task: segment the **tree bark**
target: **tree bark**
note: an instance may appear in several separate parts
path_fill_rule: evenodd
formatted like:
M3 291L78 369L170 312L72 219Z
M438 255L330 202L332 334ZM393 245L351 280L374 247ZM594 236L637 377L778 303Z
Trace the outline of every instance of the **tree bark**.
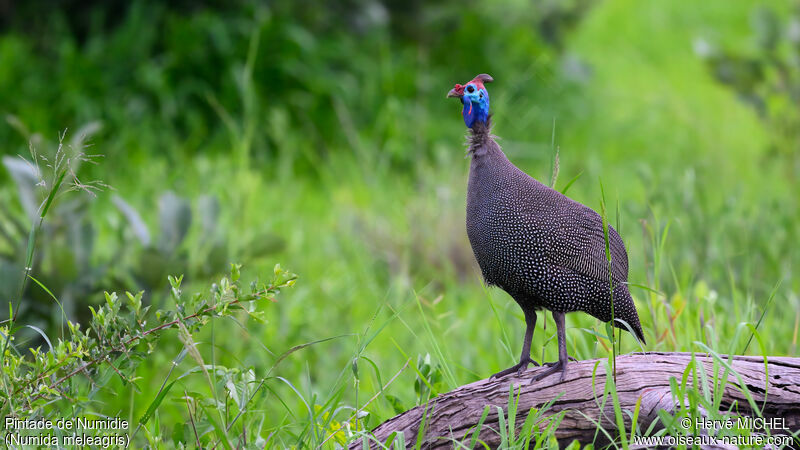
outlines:
M487 404L490 411L479 433L479 438L494 449L499 443L497 406L507 411L510 385L519 390L517 428L521 427L530 409L543 407L550 400L557 399L544 414L545 419L564 410L565 414L555 434L562 446L576 439L583 444L593 442L600 444L609 442L603 431L597 432L596 421L615 439L618 433L611 396L603 393L606 386L606 359L569 362L567 375L564 382L557 373L535 383L528 383L539 367L529 369L519 376L513 375L497 380L486 379L462 386L388 420L373 430L374 436L384 443L395 431L404 433L406 443L416 444L420 424L424 419L423 448L453 448L453 440L468 442ZM800 430L800 358L768 357L766 373L764 358L752 356L723 356L721 360L732 367L735 373L728 371L719 409L743 416L757 417L744 392L749 393L762 417L782 419L784 429L773 429L772 433L786 434ZM631 420L637 401L641 401L638 424L640 430L646 430L658 417L659 409L672 413L686 399L673 398L670 382L674 377L679 386L692 357L691 353L661 353L649 352L618 356L616 360L616 383L619 401L623 411L626 433L630 436ZM726 375L725 365L711 355L695 354L698 391L713 397L721 382L714 383L714 370L719 381ZM692 388L694 380L689 370L686 388ZM363 448L359 439L351 445L350 449ZM664 426L658 421L654 430ZM379 447L372 441L372 448Z

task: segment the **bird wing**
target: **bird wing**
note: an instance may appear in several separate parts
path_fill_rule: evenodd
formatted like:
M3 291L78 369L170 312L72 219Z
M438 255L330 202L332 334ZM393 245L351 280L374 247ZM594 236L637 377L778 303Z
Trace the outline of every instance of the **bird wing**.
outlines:
M606 253L606 243L601 216L593 210L558 193L561 197L557 203L556 219L551 237L548 255L552 262L586 276L603 281L609 281L609 264ZM619 282L627 281L628 273L628 260L627 253L622 240L614 228L608 225L609 248L611 257L611 271L614 281Z
M513 197L523 199L518 206L527 225L544 230L546 235L541 244L549 262L574 271L587 277L605 282L609 281L609 264L606 254L606 246L602 218L598 213L586 206L541 183L511 164L516 193ZM628 277L628 258L624 243L615 229L608 225L609 248L611 257L611 272L615 282L626 282Z

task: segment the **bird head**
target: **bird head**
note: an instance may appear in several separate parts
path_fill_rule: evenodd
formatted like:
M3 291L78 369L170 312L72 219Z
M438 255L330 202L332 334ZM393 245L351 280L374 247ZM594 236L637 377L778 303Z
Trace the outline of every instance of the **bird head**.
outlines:
M489 95L483 83L493 82L493 78L487 74L480 74L464 85L458 84L448 92L447 97L456 97L460 99L463 105L462 114L465 124L468 128L472 128L478 121L485 124L488 119L489 109Z

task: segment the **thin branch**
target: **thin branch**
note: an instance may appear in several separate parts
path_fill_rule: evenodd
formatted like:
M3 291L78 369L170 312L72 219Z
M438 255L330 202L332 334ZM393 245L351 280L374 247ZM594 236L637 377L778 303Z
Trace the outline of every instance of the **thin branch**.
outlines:
M128 345L162 329L168 328L180 322L184 323L189 320L207 313L217 308L220 304L216 304L207 307L195 313L184 318L179 318L148 330L140 335L133 336L122 343L122 347L113 348L108 352L89 361L65 375L51 384L48 389L54 389L67 380L84 370L105 359L114 352L123 352L127 350ZM234 305L245 301L249 301L264 297L277 287L271 283L266 289L249 295L246 298L234 300L226 305ZM38 377L15 390L14 395L20 392L49 375L50 369L39 375ZM38 394L28 402L29 404L36 400L44 396L44 394Z

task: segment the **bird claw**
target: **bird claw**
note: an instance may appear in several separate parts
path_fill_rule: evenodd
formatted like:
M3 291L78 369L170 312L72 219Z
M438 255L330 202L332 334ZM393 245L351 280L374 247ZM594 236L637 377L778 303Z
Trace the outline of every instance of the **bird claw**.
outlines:
M549 368L534 375L531 379L529 384L543 379L560 370L561 374L560 381L563 382L566 376L567 370L566 364L560 361L553 363L548 363L548 365L552 364Z
M527 358L526 362L529 364L533 364L531 365L538 367L541 365L538 362L530 358Z
M520 375L526 370L529 364L533 364L535 366L540 366L538 362L535 361L530 358L521 361L513 366L492 375L489 379L501 378L513 373Z

